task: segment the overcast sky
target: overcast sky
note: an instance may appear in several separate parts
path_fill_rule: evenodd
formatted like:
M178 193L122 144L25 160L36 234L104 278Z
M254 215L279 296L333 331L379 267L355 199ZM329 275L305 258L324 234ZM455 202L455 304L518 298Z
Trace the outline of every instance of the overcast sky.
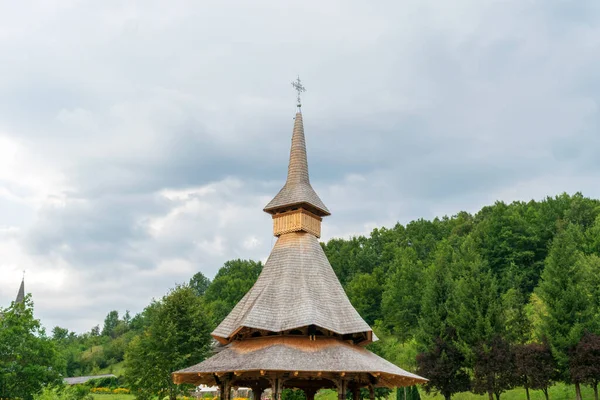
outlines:
M81 333L102 322L109 310L136 312L200 270L211 279L224 261L235 258L266 259L273 243L270 217L260 210L284 184L295 108L294 92L289 82L299 73L307 89L303 108L311 182L333 215L324 220L324 239L368 233L375 227L476 210L497 200L530 200L565 192L600 198L600 4L599 0L429 1L312 1L82 1L63 0L32 2L0 1L0 305L7 306L16 294L24 269L27 291L33 294L36 315L49 330L56 324Z

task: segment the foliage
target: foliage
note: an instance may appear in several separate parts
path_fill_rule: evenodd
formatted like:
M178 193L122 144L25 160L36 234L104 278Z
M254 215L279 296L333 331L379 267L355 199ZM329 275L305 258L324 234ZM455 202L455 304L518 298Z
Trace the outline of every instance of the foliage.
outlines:
M421 399L417 386L409 386L411 387L397 388L396 393L396 400L419 400Z
M507 203L497 202L473 214L461 212L453 216L428 220L420 219L386 228L376 228L368 235L342 239L331 239L322 246L334 270L353 304L365 320L373 326L380 340L370 345L368 349L413 372L417 367L416 357L431 357L427 361L437 368L448 367L447 351L459 361L451 363L468 378L482 369L482 350L490 358L493 340L499 338L515 350L515 368L528 362L530 367L528 374L522 369L511 385L526 384L532 388L571 380L569 350L574 349L586 331L600 334L600 201L577 194L565 194L536 201ZM65 376L84 375L94 372L118 370L126 353L134 354L151 329L163 301L157 301L132 318L115 310L108 313L103 325L79 335L60 327L52 329L52 340L60 354L59 368ZM253 285L262 269L262 263L248 260L232 260L225 263L211 283L200 271L191 278L189 284L204 311L202 324L209 332L222 320ZM551 359L542 351L520 356L522 346L544 346L536 343L546 343L551 350ZM548 393L573 399L572 387L559 383L558 389L550 387ZM561 375L548 380L553 359ZM539 366L541 376L534 376L531 370L533 363ZM453 349L440 351L440 341ZM472 398L470 394L458 393L456 398ZM542 396L542 392L534 392L531 397ZM572 392L563 396L559 390ZM516 398L524 397L522 390ZM434 375L423 373L429 379Z
M35 400L93 400L93 397L91 396L87 387L83 385L65 386L59 385L61 386L47 386L43 388L41 392L34 397Z
M211 315L211 321L214 326L221 322L245 294L254 284L259 275L262 270L262 263L249 260L241 260L239 259L226 262L216 275L213 281L206 290L203 297L207 305L208 311Z
M595 397L598 400L598 385L600 382L600 336L587 332L576 345L569 351L569 369L571 380L576 383L582 383L590 386L594 389Z
M161 397L167 396L173 400L177 395L186 391L186 385L174 385L171 379L171 372L197 363L203 360L208 353L210 339L208 326L202 301L190 286L178 286L160 300L154 302L147 315L148 323L142 334L133 339L126 353L126 368L125 372L131 387L139 396L154 395Z
M548 390L556 376L556 364L550 348L547 344L529 343L527 344L519 344L514 347L516 373L522 385L526 388L529 399L529 389L542 390L548 399Z
M560 230L557 234L552 243L540 284L537 289L537 293L545 304L546 312L541 321L541 336L547 338L557 360L559 368L564 376L568 375L568 350L576 345L586 329L590 327L593 317L593 313L586 283L586 271L582 263L583 257L578 245L582 239L580 227L570 224Z
M425 390L428 394L434 391L439 393L447 400L448 400L456 393L467 391L470 389L470 378L465 366L465 357L459 350L453 340L455 336L454 332L449 332L444 338L440 337L437 338L433 347L428 352L420 353L417 357L417 373L429 379L429 382L424 385Z
M305 400L306 396L303 390L295 389L284 389L281 394L281 396L282 400Z
M189 285L194 291L198 296L203 296L210 285L211 281L201 272L197 272L189 281Z
M493 400L493 394L499 400L501 393L517 385L518 377L515 373L515 362L513 353L509 343L499 336L496 336L487 342L479 345L475 355L475 362L473 370L473 392L480 394L488 393L489 399Z
M28 294L22 303L13 303L6 309L0 311L0 398L11 398L32 399L34 395L40 393L44 386L63 383L59 372L63 369L60 358L55 345L46 335L39 321L33 317L33 302Z

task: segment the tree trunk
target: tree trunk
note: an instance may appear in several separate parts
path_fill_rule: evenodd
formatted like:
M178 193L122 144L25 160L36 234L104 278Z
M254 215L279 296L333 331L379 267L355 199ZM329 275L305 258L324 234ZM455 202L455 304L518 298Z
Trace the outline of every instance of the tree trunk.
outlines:
M549 400L548 386L547 388L546 386L543 390L545 397L546 400Z
M526 395L527 400L530 400L530 396L529 389L527 385L525 385Z
M494 396L493 391L489 390L491 391L488 391L488 396L489 400L494 400Z
M449 394L445 394L447 395L444 395L445 400L451 400L451 395Z
M578 382L575 383L576 395L576 400L582 400L581 394L580 383Z
M502 393L499 392L495 393L496 399L496 400L500 400L500 396L501 394Z
M597 384L594 384L594 394L595 400L599 400L598 393L598 388Z

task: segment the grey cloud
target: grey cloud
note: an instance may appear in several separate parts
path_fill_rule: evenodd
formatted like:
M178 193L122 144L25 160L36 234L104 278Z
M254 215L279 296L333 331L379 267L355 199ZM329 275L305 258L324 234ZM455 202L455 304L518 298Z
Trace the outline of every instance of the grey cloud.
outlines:
M213 4L181 1L166 9L159 1L112 4L46 3L45 12L34 15L17 3L2 7L0 21L7 36L0 37L0 50L11 55L0 68L0 133L20 141L39 165L48 166L64 174L64 182L50 200L9 216L6 210L23 209L10 199L0 214L0 226L16 227L19 245L10 245L11 261L0 266L15 271L28 262L37 274L50 270L66 276L51 287L32 283L43 319L83 331L113 308L139 311L148 301L200 270L211 276L224 261L235 257L265 259L272 243L270 221L260 210L284 182L294 113L294 99L288 82L299 72L308 89L303 107L312 182L334 215L324 222L324 238L368 233L373 227L463 210L472 211L496 199L515 200L580 190L589 195L600 195L592 183L600 172L597 160L600 89L600 10L593 0L566 7L560 1L487 3L466 0L446 4L435 1L318 3L236 2ZM0 184L22 197L31 197L31 187L11 183ZM1 303L11 294L2 282Z

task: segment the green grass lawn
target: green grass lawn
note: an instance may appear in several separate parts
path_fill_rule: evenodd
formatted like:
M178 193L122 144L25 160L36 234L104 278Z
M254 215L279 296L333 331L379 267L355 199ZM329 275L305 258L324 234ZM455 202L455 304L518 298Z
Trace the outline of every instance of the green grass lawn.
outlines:
M549 393L550 400L571 400L575 398L575 388L571 385L557 384L550 388ZM518 388L513 390L506 392L501 395L501 400L525 400L526 396L525 389ZM488 400L488 395L476 395L472 393L461 393L452 397L453 400ZM323 390L316 394L316 400L337 400L337 393L332 390ZM530 390L530 394L531 400L545 400L543 392L538 390ZM582 387L582 396L584 400L594 398L593 389L586 387ZM424 390L420 389L420 395L423 400L443 400L443 396L426 395ZM392 395L390 400L395 400L395 395Z
M571 400L575 398L575 391L574 386L561 384L557 384L550 388L549 394L550 400ZM134 400L135 396L131 394L92 394L95 400ZM503 393L500 400L522 400L526 399L525 389L519 388ZM461 393L453 396L453 400L488 400L487 395L477 395L470 393ZM332 390L322 390L315 396L317 400L337 400L337 393ZM588 387L582 387L582 396L584 400L594 398L593 390ZM542 392L538 390L530 391L531 400L544 400L545 398ZM423 390L420 390L422 400L443 400L443 396L426 395ZM393 394L389 400L396 400Z
M551 387L549 391L550 400L571 400L575 398L575 390L574 386L561 384L560 383ZM518 388L501 394L501 400L522 400L526 399L526 391L522 388ZM453 396L453 400L486 400L488 399L487 395L477 395L470 393L461 393ZM586 387L582 387L582 399L594 399L593 389ZM538 390L530 390L530 396L532 400L544 400L545 398L543 392ZM420 393L423 400L443 400L443 396L427 396L422 389Z

